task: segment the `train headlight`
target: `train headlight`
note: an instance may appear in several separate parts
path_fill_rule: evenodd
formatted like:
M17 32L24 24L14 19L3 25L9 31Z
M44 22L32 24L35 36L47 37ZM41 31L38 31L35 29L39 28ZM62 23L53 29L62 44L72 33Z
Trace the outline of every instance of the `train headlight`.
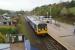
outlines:
M38 33L39 32L42 30L38 29Z
M47 31L47 28L44 29Z
M43 28L42 30L44 30Z

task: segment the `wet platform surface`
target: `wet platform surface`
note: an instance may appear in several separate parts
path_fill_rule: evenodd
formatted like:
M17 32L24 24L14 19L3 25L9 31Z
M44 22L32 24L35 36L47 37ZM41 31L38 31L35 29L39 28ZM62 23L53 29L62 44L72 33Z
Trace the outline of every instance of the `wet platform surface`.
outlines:
M66 50L75 50L75 34L73 32L74 27L69 25L65 25L61 24L64 25L59 27L53 24L48 24L48 32L50 33L47 33L51 36L57 41L65 47L68 49Z

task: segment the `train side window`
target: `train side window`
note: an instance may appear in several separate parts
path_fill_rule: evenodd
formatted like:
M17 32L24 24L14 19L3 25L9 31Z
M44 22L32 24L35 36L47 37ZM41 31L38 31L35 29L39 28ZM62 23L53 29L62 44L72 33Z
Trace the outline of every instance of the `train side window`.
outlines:
M43 29L47 28L47 24L40 24L39 23L38 28L42 30Z
M34 29L37 30L36 25L34 25Z

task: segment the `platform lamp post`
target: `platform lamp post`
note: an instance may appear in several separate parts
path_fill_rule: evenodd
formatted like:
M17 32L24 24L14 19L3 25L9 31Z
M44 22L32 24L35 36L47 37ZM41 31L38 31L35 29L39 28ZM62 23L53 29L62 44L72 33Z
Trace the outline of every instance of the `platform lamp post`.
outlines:
M35 16L35 9L33 13Z
M75 33L75 22L74 24L74 35Z
M50 17L51 15L51 8L52 8L50 3Z
M47 13L47 19L48 17L48 11Z
M52 7L50 3L50 22L52 25L52 14L51 16Z

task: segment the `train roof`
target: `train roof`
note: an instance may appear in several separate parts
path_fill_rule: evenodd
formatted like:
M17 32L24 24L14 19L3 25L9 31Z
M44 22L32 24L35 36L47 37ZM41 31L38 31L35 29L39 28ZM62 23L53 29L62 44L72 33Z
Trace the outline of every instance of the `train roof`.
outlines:
M38 16L27 16L27 18L35 24L37 25L40 24L46 24L46 23L40 20Z

